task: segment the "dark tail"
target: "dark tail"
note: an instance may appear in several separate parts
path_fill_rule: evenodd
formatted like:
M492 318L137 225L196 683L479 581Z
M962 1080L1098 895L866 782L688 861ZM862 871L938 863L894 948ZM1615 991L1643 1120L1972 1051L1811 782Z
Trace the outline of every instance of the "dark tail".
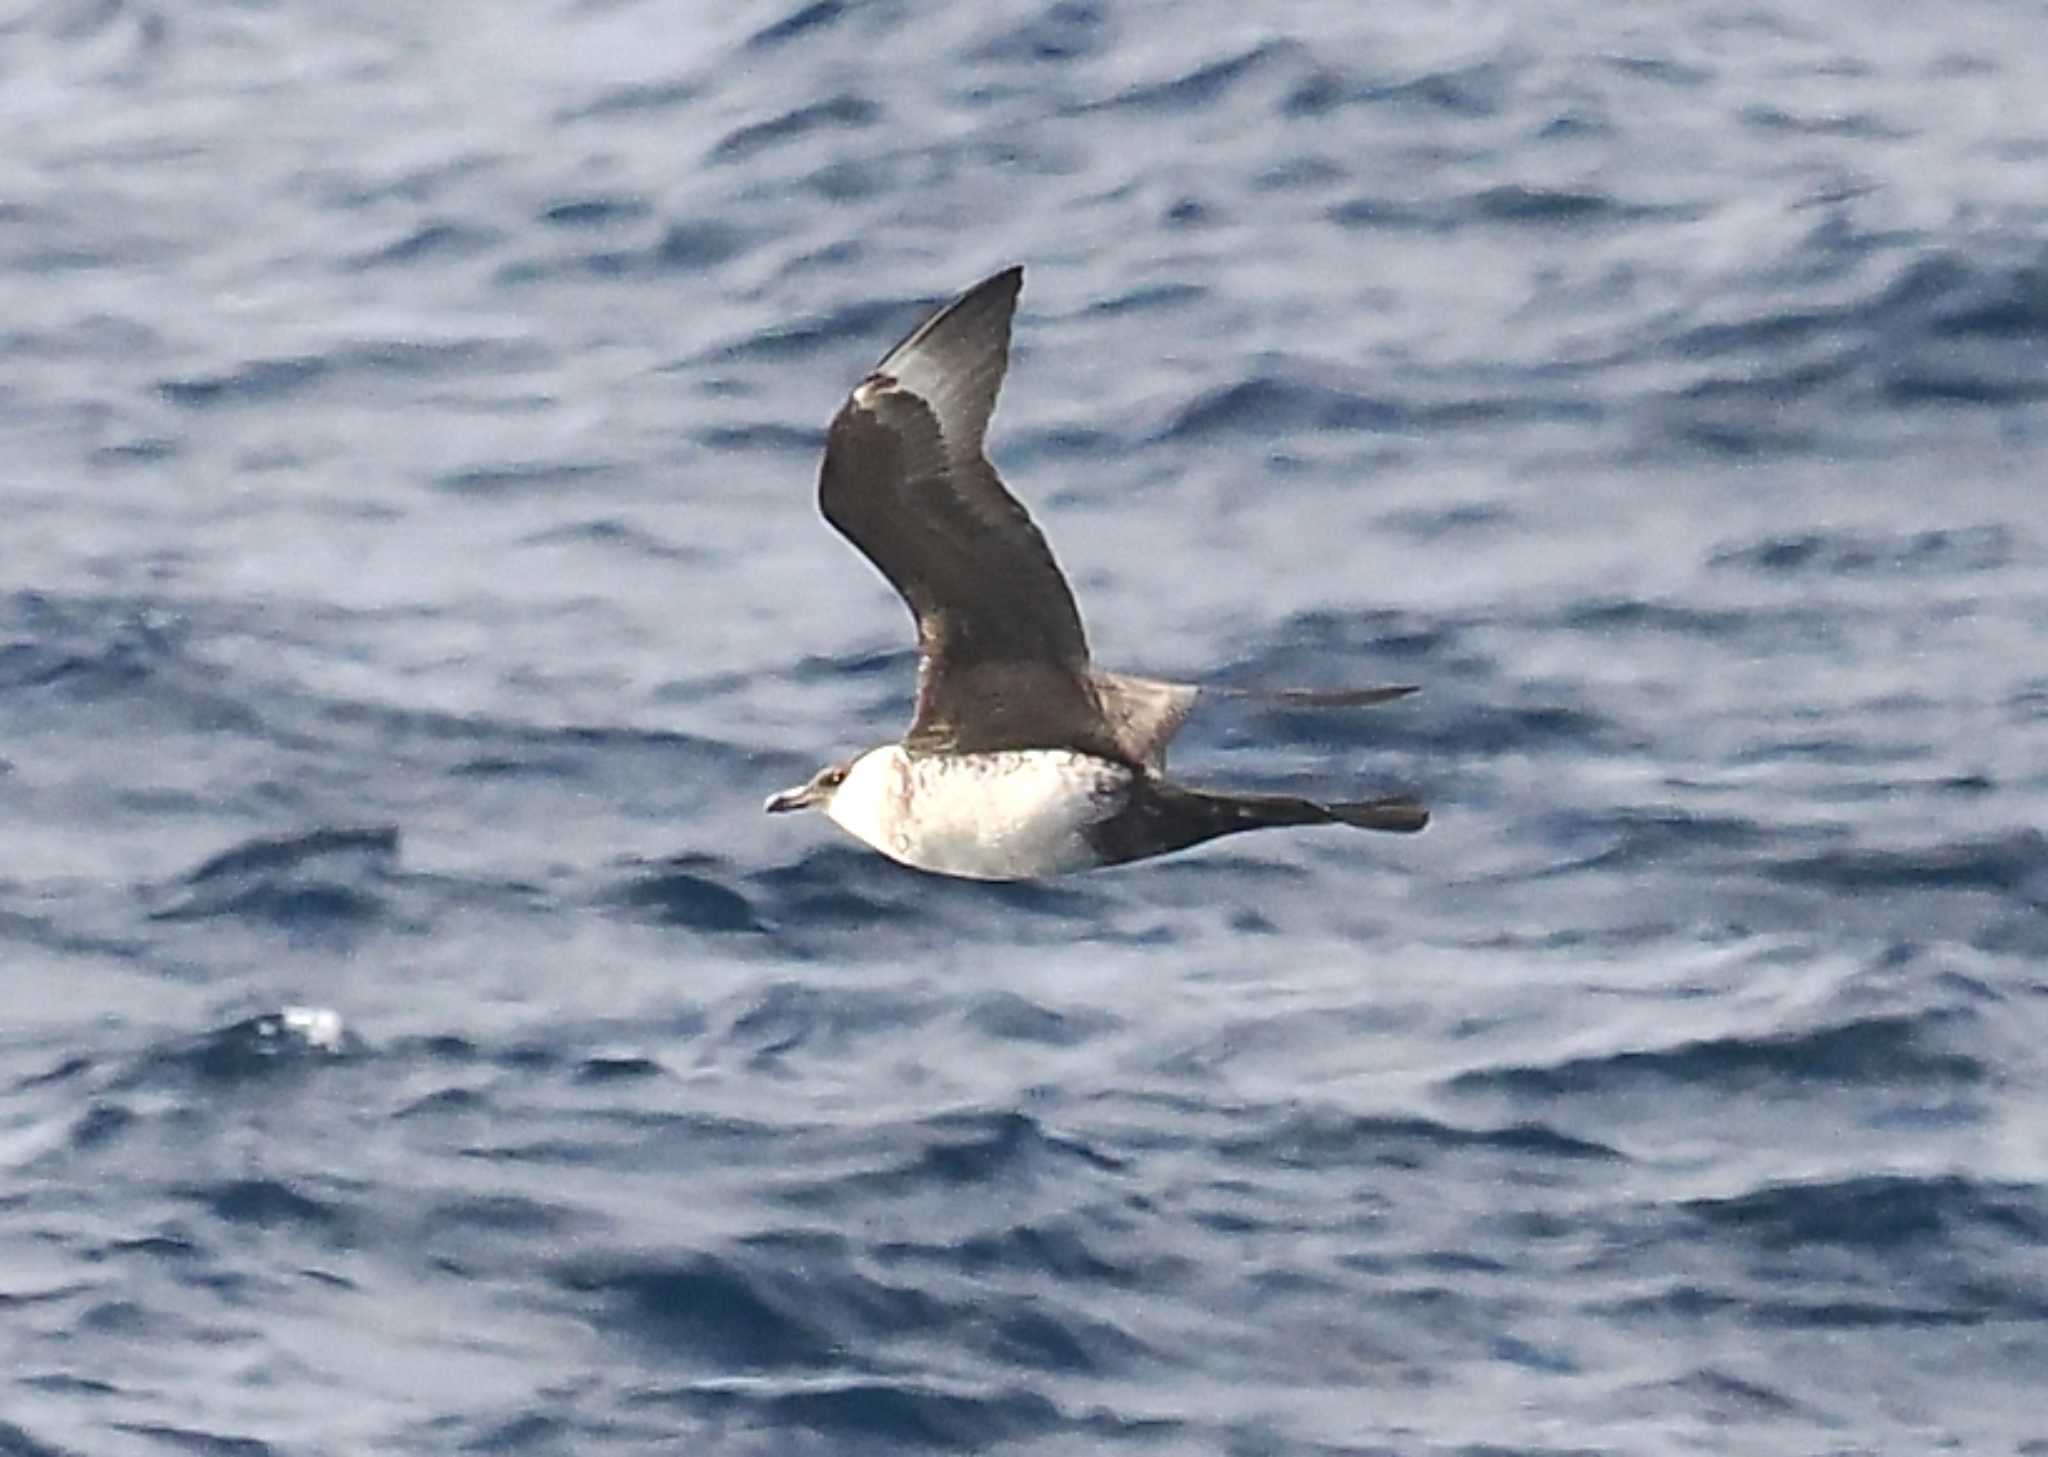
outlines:
M1135 795L1124 811L1091 832L1107 862L1112 863L1192 846L1221 836L1270 827L1343 824L1365 829L1403 833L1417 832L1428 823L1429 813L1418 801L1401 795L1363 801L1326 804L1294 796L1220 792L1195 789L1148 777L1139 779Z
M1399 796L1327 804L1293 796L1215 792L1189 788L1149 775L1135 776L1130 797L1120 811L1085 831L1104 864L1116 864L1186 848L1223 836L1269 827L1344 824L1364 829L1401 833L1420 831L1429 821L1428 810L1414 798Z
M1414 833L1426 827L1430 817L1426 807L1410 796L1387 796L1361 801L1325 803L1292 796L1241 794L1183 790L1200 803L1222 833L1262 827L1339 823L1363 829L1399 833Z

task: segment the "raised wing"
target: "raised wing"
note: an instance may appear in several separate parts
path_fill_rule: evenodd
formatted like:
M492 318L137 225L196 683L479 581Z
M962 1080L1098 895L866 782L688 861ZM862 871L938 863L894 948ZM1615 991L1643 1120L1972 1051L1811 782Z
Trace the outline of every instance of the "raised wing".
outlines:
M1085 636L1073 596L1042 535L985 458L983 438L1007 364L1011 322L1023 275L1015 266L975 286L911 333L855 390L830 425L819 485L820 510L886 577L907 602L917 623L920 664L916 713L904 744L916 750L969 752L1077 746L1110 757L1124 757L1092 687Z
M1204 690L1194 685L1097 670L1092 677L1094 691L1123 760L1162 774L1169 744Z
M1330 690L1205 687L1095 669L1091 683L1122 760L1162 774L1170 741L1193 709L1198 698L1208 696L1245 700L1288 709L1337 709L1367 707L1399 699L1419 691L1412 685Z

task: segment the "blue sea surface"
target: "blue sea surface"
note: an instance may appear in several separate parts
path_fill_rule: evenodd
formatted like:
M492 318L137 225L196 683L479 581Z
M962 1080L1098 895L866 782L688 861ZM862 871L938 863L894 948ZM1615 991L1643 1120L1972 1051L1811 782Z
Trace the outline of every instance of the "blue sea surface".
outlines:
M0 6L0 1453L33 1457L408 1453L2048 1453L2048 45L2034 4L1436 4L564 0L492 6L36 0ZM1028 271L991 452L1067 567L1104 664L1243 687L1424 684L1401 704L1335 715L1221 697L1190 722L1174 762L1192 781L1338 797L1409 789L1437 813L1421 837L1271 832L1054 884L994 886L920 876L762 798L906 723L915 664L902 604L814 511L822 428L848 388L928 307L1010 262Z

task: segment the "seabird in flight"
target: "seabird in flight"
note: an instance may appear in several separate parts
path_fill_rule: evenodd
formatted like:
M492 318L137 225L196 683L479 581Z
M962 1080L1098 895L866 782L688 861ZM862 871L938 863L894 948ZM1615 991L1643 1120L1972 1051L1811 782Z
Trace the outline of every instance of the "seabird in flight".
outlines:
M987 880L1034 879L1160 855L1239 831L1278 826L1340 824L1380 831L1415 832L1429 821L1425 807L1405 795L1343 802L1195 789L1165 778L1165 750L1200 692L1198 687L1100 670L1092 665L1074 597L1038 528L1005 487L984 453L984 436L1004 374L1022 268L1014 266L976 285L918 327L855 388L829 427L819 486L820 511L900 592L915 619L920 654L914 719L901 741L869 750L767 800L769 813L817 807L859 839L897 861L931 872ZM1297 705L1356 706L1401 697L1413 688L1273 694Z

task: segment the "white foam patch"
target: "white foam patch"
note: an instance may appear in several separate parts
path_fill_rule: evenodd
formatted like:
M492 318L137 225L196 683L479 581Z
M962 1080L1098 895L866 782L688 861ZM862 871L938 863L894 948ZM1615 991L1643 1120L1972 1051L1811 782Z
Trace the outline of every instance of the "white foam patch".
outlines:
M283 1008L274 1024L278 1032L287 1032L297 1036L308 1046L322 1051L335 1052L340 1050L346 1030L341 1016L332 1009L296 1005ZM265 1032L271 1034L273 1024L266 1021Z

